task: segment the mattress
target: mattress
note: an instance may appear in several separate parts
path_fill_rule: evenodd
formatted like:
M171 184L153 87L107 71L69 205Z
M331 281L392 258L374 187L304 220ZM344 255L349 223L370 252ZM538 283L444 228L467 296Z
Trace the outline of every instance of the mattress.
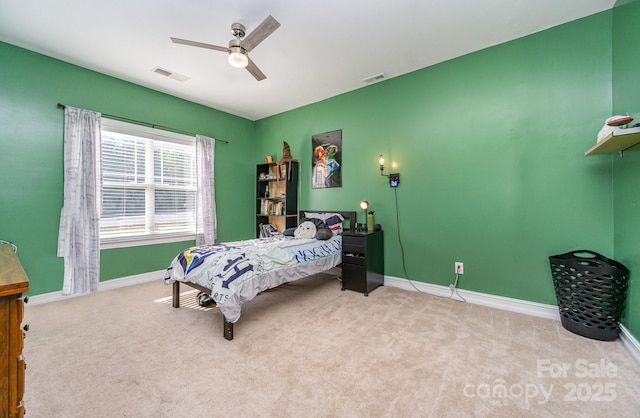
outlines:
M294 239L293 237L281 236L191 247L178 254L172 261L165 274L164 280L167 285L177 281L196 284L211 290L212 297L228 322L235 323L240 317L242 304L264 291L332 268L341 263L342 238L336 235L328 240L304 239Z

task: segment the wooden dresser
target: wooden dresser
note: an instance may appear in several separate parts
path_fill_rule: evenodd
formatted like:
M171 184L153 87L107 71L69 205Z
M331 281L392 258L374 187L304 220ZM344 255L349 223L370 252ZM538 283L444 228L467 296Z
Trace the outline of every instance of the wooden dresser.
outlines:
M24 391L25 362L22 352L23 348L24 336L21 325L23 318L23 302L22 293L29 289L28 279L11 245L7 244L0 244L0 417L23 417L24 413L23 397Z

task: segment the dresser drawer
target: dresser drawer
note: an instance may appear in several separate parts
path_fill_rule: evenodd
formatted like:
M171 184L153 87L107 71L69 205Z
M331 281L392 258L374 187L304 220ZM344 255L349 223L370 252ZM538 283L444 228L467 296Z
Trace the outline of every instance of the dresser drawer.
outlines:
M365 239L365 237L361 235L343 235L343 245L352 245L364 247Z
M362 236L343 235L343 253L354 253L363 255L365 251L365 238Z
M344 252L343 255L342 262L348 264L358 265L362 266L366 265L366 258L360 254L358 253L348 252Z
M342 279L342 286L343 290L347 289L364 293L368 293L367 284L367 272L365 266L359 266L348 264L343 264L342 269L343 276Z

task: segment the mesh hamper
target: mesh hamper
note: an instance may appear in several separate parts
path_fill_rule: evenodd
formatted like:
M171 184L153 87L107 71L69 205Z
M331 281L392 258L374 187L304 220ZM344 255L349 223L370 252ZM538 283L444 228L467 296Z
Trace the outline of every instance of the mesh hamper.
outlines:
M585 250L578 250L549 257L552 275L562 324L564 328L576 334L598 340L608 341L617 339L619 332L619 323L625 302L629 270L622 264L591 251Z

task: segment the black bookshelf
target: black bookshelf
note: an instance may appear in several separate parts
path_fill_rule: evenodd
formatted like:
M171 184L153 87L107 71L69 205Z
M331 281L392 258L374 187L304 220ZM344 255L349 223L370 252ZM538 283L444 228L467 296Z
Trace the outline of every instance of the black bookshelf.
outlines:
M258 164L256 170L256 237L265 236L264 230L274 230L281 234L285 229L297 226L298 204L299 167L298 162L287 162L279 165L274 162Z

